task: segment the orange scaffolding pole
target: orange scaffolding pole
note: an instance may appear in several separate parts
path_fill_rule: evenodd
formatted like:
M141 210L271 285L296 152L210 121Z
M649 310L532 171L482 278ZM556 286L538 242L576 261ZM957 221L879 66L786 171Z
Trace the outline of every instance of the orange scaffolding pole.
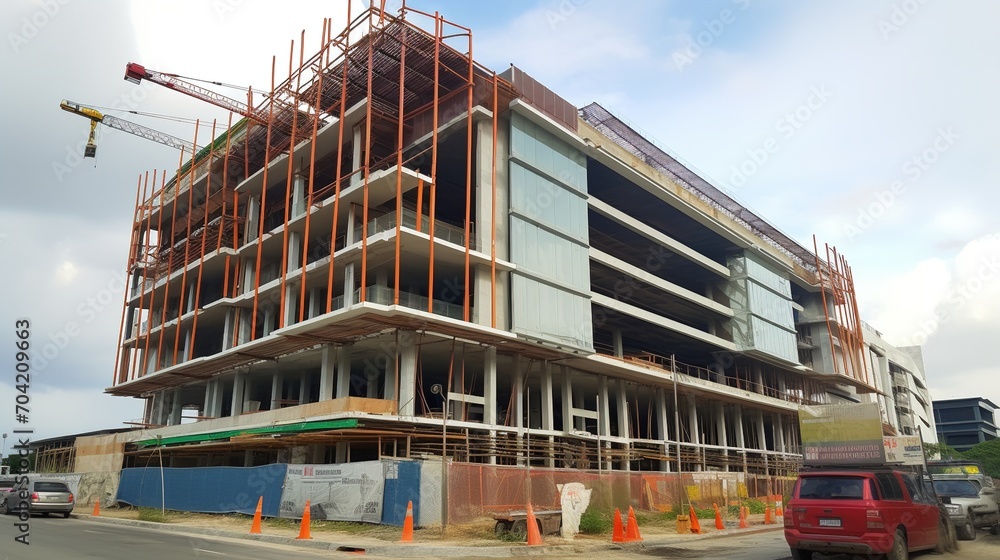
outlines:
M127 316L129 293L129 286L131 274L139 246L141 234L136 218L140 208L140 190L143 204L145 204L146 188L142 174L137 180L135 209L133 219L133 225L131 234L129 254L126 266L126 274L127 280L123 300L121 321L118 336L119 347L116 353L116 359L114 364L112 386L120 382L121 374L119 369L121 358L124 354L122 337L126 320L131 319ZM145 174L145 181L148 181L148 170ZM140 306L139 312L141 317L142 310Z
M393 305L399 305L401 265L401 230L403 217L402 194L402 178L403 156L404 127L405 89L406 39L407 28L403 27L400 32L400 58L397 133L396 210L394 268ZM396 399L398 407L398 382ZM397 344L398 342L398 330L397 332Z
M285 327L286 287L288 268L288 246L291 239L292 233L289 229L290 203L293 199L294 168L293 164L298 112L298 99L296 98L295 108L292 112L292 121L288 151L288 158L289 162L286 180L286 188L282 232L283 230L280 292L279 297L279 311L277 321L279 328ZM290 45L289 62L289 81L292 77L294 60L294 39ZM300 42L300 50L305 46ZM303 59L300 55L300 67Z
M207 156L207 167L209 171L206 178L205 195L202 205L204 215L202 227L202 236L198 272L196 281L194 301L193 305L194 315L191 331L191 341L188 354L184 357L186 361L192 359L196 340L200 303L200 295L207 243L209 219L209 202L212 196L211 188L212 184L212 175L211 171L213 162L214 150L210 150ZM211 138L215 140L217 121L213 120ZM223 224L220 220L220 233Z
M374 30L370 17L368 21L369 28L367 66L367 84L366 94L368 101L366 105L365 132L363 142L364 149L363 194L362 222L361 227L361 268L359 298L360 303L366 302L367 278L368 234L369 198L369 191L371 156L371 149L374 144L371 137L372 102L373 94L372 90L373 74L373 54Z
M493 89L492 112L492 137L491 174L491 204L490 208L491 216L490 222L491 228L490 236L491 274L491 327L496 328L497 301L496 292L496 224L497 214L496 210L497 192L497 186L496 182L497 170L496 162L497 158L498 99L498 90L497 73L493 72L492 81Z
M348 71L349 63L348 53L350 46L350 35L349 28L345 32L342 50L343 54L339 116L336 173L334 188L334 208L331 226L331 235L330 258L327 283L326 313L332 312L334 270L338 220L340 200L340 190L342 179L344 120L346 109ZM350 305L348 298L353 297L352 291L345 285L345 305ZM351 3L347 2L347 19L351 22Z
M434 89L433 95L432 138L432 152L430 198L429 219L429 248L427 296L428 300L428 312L433 314L434 292L434 269L435 265L434 258L435 240L434 236L436 213L436 197L439 113L439 107L440 47L442 39L442 22L438 12L435 12L434 71L433 85Z
M470 320L470 285L471 277L470 254L470 246L472 233L471 220L472 178L473 115L474 66L472 62L473 52L472 32L468 36L468 57L469 63L468 68L467 117L466 190L464 246L464 280L463 303L463 320L467 322Z
M257 246L255 269L254 292L252 311L250 340L255 340L259 300L261 261L262 257L264 226L265 218L268 171L270 164L271 136L274 110L274 101L269 106L268 122L266 126L266 134L264 160L262 175L261 200L259 206ZM271 80L271 95L273 98L275 87L276 58L272 57Z
M182 330L182 321L186 300L186 294L187 266L190 254L191 217L193 210L193 197L197 151L192 151L191 166L189 170L190 178L190 183L188 187L188 208L184 236L184 259L182 263L181 288L178 300L178 308L177 323L175 332L172 364L178 364L177 357ZM201 121L196 120L193 145L197 147L197 139ZM181 180L179 173L177 179L177 185L180 186Z
M299 323L305 319L308 256L309 250L310 228L314 191L316 148L316 140L320 118L319 111L322 102L321 97L324 73L322 62L328 39L327 31L328 19L324 17L323 29L321 35L321 48L318 63L319 68L317 80L315 106L315 114L312 121L309 167L307 186L306 203L305 230L301 255L300 303L298 317ZM304 46L304 34L302 40Z

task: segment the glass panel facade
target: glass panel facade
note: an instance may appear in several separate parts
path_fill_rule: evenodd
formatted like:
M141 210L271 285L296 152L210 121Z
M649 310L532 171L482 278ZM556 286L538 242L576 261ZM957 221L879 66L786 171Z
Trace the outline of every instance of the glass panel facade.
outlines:
M511 120L510 199L510 259L518 268L512 275L512 328L514 332L560 345L593 350L590 298L585 295L590 291L588 230L586 192L586 157L570 145L515 112Z

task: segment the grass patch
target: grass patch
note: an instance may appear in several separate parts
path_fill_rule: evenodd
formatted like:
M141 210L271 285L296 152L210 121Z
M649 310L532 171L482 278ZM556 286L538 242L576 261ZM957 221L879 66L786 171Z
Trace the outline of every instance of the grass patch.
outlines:
M168 514L164 513L160 508L139 507L138 520L143 521L159 523L169 523Z
M602 535L611 533L613 526L613 511L592 508L588 508L581 516L579 529L582 534Z

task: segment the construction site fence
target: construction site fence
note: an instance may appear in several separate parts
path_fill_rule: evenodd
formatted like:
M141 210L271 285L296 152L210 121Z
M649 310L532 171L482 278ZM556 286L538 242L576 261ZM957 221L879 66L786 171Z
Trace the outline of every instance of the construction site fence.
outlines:
M463 463L450 463L447 475L448 523L466 523L498 513L525 509L529 502L535 509L560 509L559 490L562 484L577 482L592 490L590 509L631 508L663 512L680 510L686 512L689 506L705 510L717 503L726 515L735 516L738 509L724 506L755 505L762 509L767 504L782 500L787 501L795 482L795 476L769 476L730 472L691 472L679 473L612 471L590 471L550 468L503 466Z

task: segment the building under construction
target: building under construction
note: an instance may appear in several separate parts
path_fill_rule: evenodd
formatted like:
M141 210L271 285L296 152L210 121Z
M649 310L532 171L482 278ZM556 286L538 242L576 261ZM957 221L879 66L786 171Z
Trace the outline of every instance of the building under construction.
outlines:
M198 154L185 153L177 169L140 175L128 268L132 282L124 302L120 350L109 394L146 399L142 441L127 447L125 464L148 464L152 440L164 464L174 467L284 463L342 463L388 457L446 459L454 464L661 473L714 471L776 476L798 467L797 409L802 405L871 399L879 389L865 346L849 265L832 247L804 247L738 203L597 103L577 108L514 66L499 74L474 62L472 30L405 5L395 16L374 8L348 17L349 27L336 31L325 21L319 51L309 56L303 41L291 47L287 72L274 79L265 103L254 105L224 98L176 77L130 64L127 78L152 81L230 109L234 118Z

